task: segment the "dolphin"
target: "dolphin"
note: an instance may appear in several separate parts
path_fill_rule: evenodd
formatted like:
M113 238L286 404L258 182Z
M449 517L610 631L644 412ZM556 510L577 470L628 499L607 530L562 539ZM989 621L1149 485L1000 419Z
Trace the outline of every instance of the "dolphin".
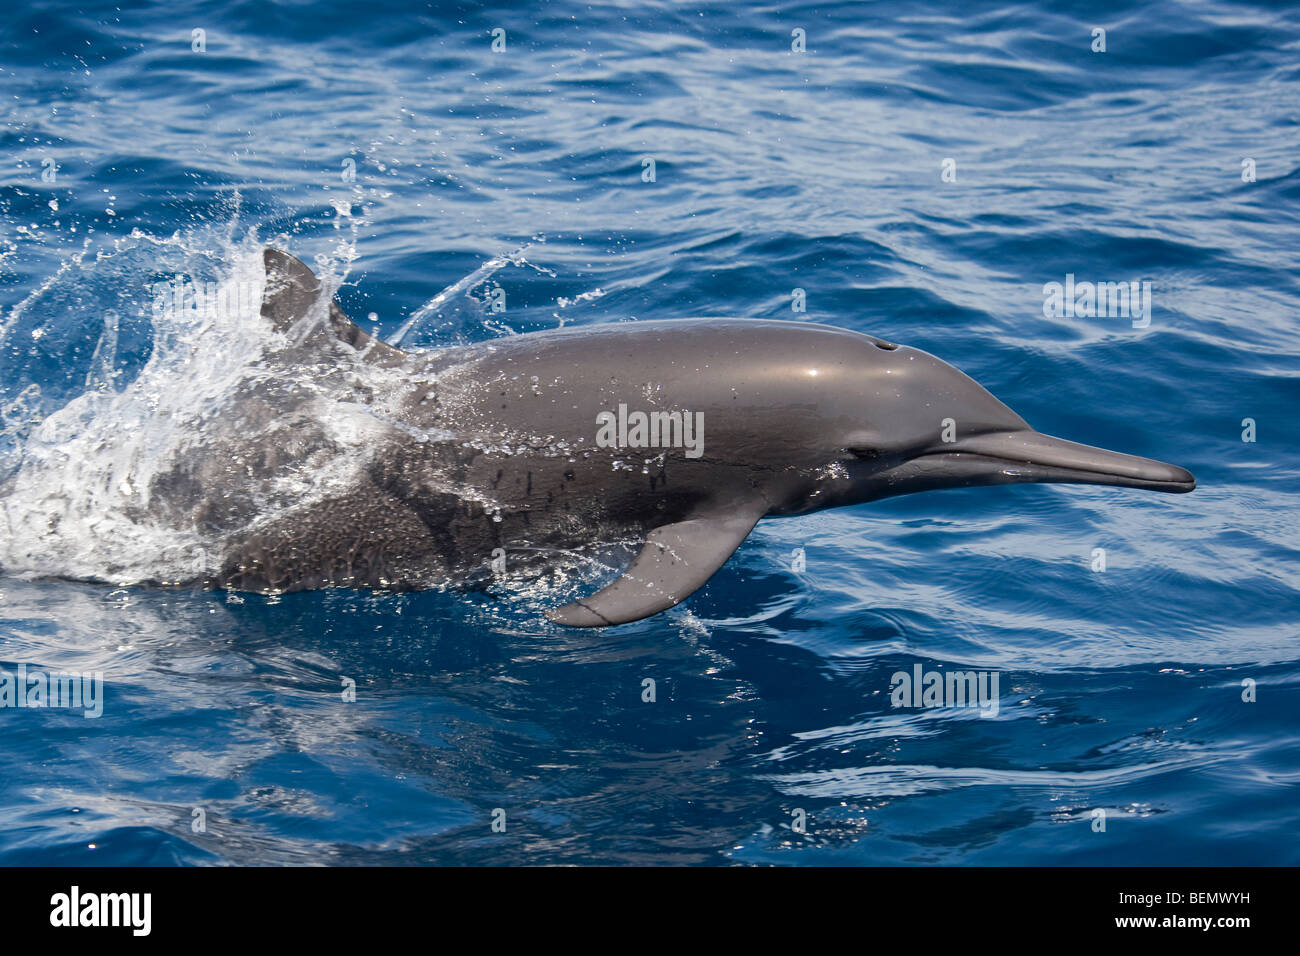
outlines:
M782 320L698 319L641 321L519 334L463 347L406 353L352 324L306 264L268 247L261 314L280 344L270 367L314 369L331 387L277 389L272 373L223 417L227 445L221 454L186 460L155 478L152 497L219 541L217 562L189 584L265 592L331 587L415 589L485 573L495 560L516 570L543 570L560 556L631 542L639 551L619 577L591 595L545 613L553 622L578 627L617 625L649 617L685 601L727 561L761 518L791 516L941 488L1032 482L1094 484L1179 493L1194 490L1194 477L1184 468L1042 435L967 375L924 351L837 327ZM353 417L367 421L366 454L347 471L332 472L326 487L262 520L246 480L295 468L310 474L329 472L332 441L322 429Z

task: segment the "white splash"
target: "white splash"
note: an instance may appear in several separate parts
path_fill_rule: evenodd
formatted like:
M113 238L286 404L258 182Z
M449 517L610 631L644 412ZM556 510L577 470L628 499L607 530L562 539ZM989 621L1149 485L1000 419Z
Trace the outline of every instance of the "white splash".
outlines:
M79 394L45 395L34 381L0 403L0 567L12 575L54 575L123 583L178 579L211 570L216 542L209 533L150 507L151 482L172 470L180 457L222 432L222 418L234 395L273 374L293 377L290 385L315 398L305 405L331 454L327 468L286 468L266 486L251 486L266 507L257 509L259 522L339 488L364 463L367 450L391 413L382 396L395 394L395 373L358 364L355 372L380 399L372 409L332 394L315 369L267 368L267 351L284 343L260 316L264 244L254 233L239 241L213 235L210 228L159 239L137 231L94 253L82 250L0 322L0 354L15 367L48 341L67 340L67 328L100 329L93 351L41 357L47 369L52 358L66 369L86 365ZM159 279L179 274L198 277L235 307L216 310L180 307L149 292ZM121 340L129 329L149 329L148 358L127 374ZM328 284L335 268L344 273L354 254L350 240L340 240L318 269ZM8 385L20 380L22 368L13 368ZM115 306L92 314L106 300ZM284 236L272 243L285 248Z

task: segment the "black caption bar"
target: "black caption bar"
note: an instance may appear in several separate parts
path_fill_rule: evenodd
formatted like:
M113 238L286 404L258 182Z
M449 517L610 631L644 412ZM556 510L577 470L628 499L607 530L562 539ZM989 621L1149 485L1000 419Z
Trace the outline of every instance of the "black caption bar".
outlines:
M594 869L259 868L127 869L0 869L0 912L8 941L36 936L84 944L98 937L128 944L203 942L300 946L374 942L376 927L447 927L454 923L484 934L555 932L562 926L620 925L634 935L699 924L735 939L785 926L811 932L823 921L862 939L933 939L932 933L955 931L1000 934L1030 926L1061 939L1138 937L1180 941L1194 934L1231 944L1261 929L1277 931L1287 924L1280 911L1295 877L1292 870L1239 868L1159 869L948 868L944 869Z

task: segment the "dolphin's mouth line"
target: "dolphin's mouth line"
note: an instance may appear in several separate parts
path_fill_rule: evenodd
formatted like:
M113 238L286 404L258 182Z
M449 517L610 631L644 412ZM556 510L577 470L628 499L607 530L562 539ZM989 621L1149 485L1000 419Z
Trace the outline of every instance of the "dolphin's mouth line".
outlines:
M1196 486L1195 478L1185 469L1162 462L1070 442L1024 429L983 434L960 440L951 447L934 449L912 459L910 463L926 471L946 473L960 484L966 478L970 483L993 482L1041 482L1099 484L1176 493L1191 492Z
M969 452L955 452L926 454L912 461L940 461L993 467L1013 481L1067 483L1093 483L1179 493L1193 491L1196 486L1194 478L1184 479L1142 478L1098 470L1073 468L1049 465L1021 458L1014 459ZM984 467L974 470L985 471Z

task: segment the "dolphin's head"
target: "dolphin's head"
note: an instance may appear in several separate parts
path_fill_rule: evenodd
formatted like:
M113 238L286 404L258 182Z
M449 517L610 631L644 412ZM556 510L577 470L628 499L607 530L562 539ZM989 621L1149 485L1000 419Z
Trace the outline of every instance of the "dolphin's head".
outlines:
M817 447L812 456L825 462L811 482L795 484L777 513L794 514L927 490L994 484L1036 482L1099 484L1168 492L1189 492L1196 486L1193 476L1185 469L1162 462L1087 446L1041 434L966 374L926 352L871 337L840 332L830 361L827 348L807 357L807 369L798 368L804 356L792 356L786 367L805 377L818 396Z

